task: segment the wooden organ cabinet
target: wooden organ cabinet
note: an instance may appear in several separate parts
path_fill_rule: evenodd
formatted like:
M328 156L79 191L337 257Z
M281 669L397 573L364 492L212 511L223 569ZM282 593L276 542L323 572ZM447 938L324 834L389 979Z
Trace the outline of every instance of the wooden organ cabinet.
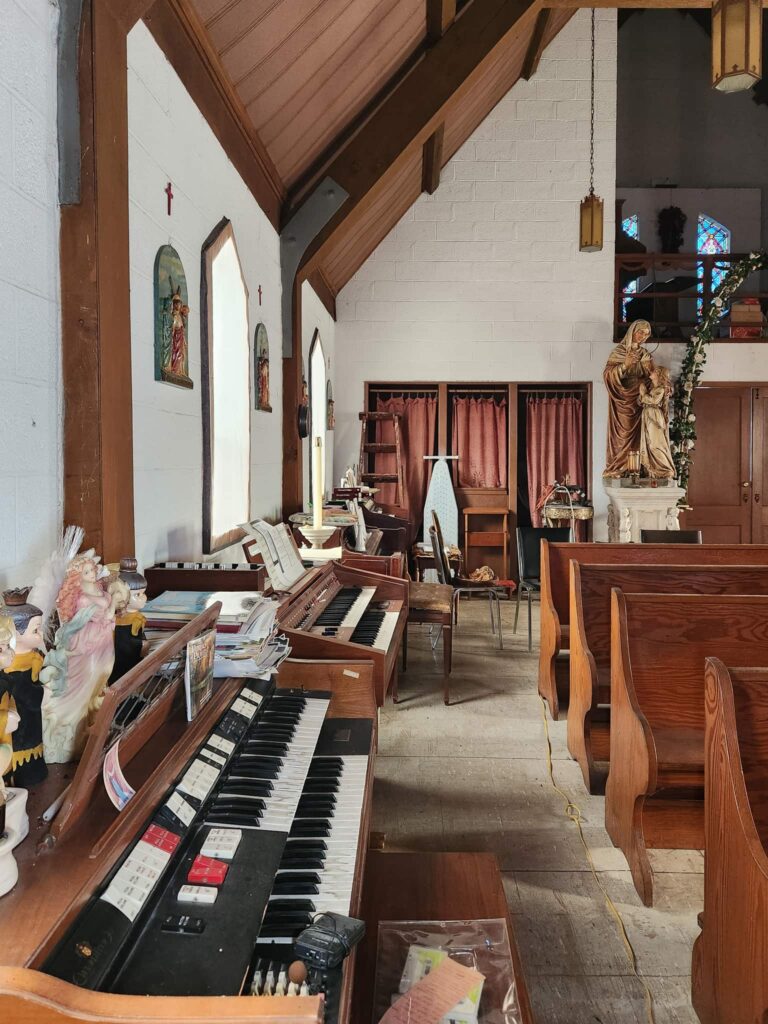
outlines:
M52 765L48 779L29 796L30 835L14 850L20 873L17 886L0 901L0 1019L17 1024L118 1024L267 1024L350 1020L354 953L329 978L325 995L257 995L270 969L276 979L293 959L292 940L317 911L332 909L359 917L377 731L370 662L283 663L277 681L218 680L212 697L191 723L185 717L183 648L187 641L216 622L217 604L176 633L106 692L79 765ZM199 855L214 849L228 867L213 904L183 903L177 899ZM101 780L105 753L119 739L122 765L136 792L120 814L111 804ZM202 763L212 780L208 792L191 796L188 772ZM298 886L301 898L284 909L296 886L294 866L309 864L318 884ZM326 906L322 878L334 874L334 907ZM63 793L63 804L49 825L41 816Z

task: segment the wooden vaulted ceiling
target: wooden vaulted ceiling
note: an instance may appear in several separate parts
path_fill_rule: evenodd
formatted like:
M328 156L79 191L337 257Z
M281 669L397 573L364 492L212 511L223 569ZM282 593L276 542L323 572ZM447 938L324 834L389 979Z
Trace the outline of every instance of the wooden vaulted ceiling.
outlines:
M272 180L284 223L300 206L317 182L329 173L351 196L304 258L303 274L321 282L330 302L423 191L435 191L441 169L521 75L529 78L543 49L573 14L573 9L545 10L542 0L465 0L457 6L456 0L170 0L177 9L187 11L194 36L230 100L229 109L244 122L243 131Z

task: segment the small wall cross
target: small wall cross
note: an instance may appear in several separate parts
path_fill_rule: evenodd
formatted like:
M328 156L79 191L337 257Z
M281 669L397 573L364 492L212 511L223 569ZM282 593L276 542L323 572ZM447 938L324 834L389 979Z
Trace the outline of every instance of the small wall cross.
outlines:
M169 181L164 191L167 196L167 213L170 217L172 209L172 201L174 197L172 190L172 183Z
M259 304L261 307L262 301L262 289L261 285L259 285L257 291L258 289L258 294Z

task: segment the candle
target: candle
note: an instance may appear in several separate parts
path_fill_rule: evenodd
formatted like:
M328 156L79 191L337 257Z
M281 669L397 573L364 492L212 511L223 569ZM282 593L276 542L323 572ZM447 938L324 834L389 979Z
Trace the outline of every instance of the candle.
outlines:
M627 459L627 469L632 474L637 474L640 470L640 451L629 451Z
M323 523L324 473L324 463L323 442L321 437L316 437L313 449L313 472L312 483L313 505L313 528L318 529L322 527Z

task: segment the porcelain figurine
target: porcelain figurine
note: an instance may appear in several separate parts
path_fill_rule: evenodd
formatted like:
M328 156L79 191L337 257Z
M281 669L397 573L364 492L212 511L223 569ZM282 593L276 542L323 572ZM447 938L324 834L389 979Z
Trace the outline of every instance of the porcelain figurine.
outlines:
M42 631L43 613L41 609L28 601L29 589L4 591L5 611L15 626L15 650L12 663L0 673L0 683L13 697L20 720L13 738L13 755L11 769L14 785L27 788L43 781L48 775L44 754L41 709L44 693L40 678L45 649L45 645Z
M13 733L18 726L19 718L10 686L4 679L0 679L0 836L5 829L5 776L10 773L13 757ZM9 617L0 616L0 669L3 673L14 661L13 641L15 632L13 621Z
M90 551L73 558L68 565L56 602L60 625L56 632L54 649L47 653L40 677L47 688L43 703L43 733L47 759L51 763L64 763L78 759L84 748L87 732L93 713L100 707L114 663L115 606L119 598L118 592L108 593L96 555Z
M116 681L137 665L142 657L145 640L144 628L146 623L146 618L141 612L147 600L146 590L147 584L146 578L137 570L137 561L132 558L122 558L117 580L122 583L126 591L115 607L115 627L114 636L115 658L114 666L109 679L110 684Z

